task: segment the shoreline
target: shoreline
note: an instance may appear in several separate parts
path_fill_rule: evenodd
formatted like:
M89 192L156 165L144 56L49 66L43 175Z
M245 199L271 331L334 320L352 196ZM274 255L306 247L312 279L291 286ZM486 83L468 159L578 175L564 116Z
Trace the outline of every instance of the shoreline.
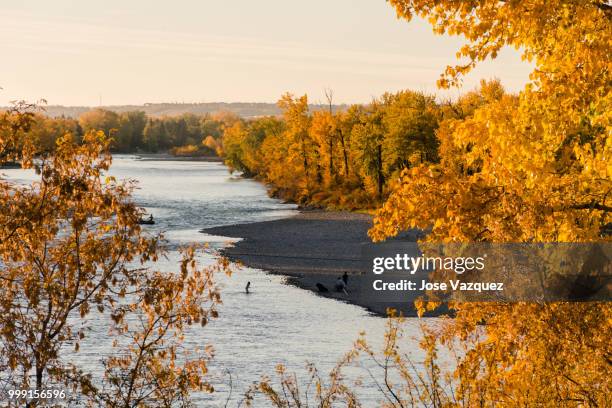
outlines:
M400 303L391 302L383 304L373 301L365 286L371 284L364 271L363 262L361 258L364 245L373 245L366 234L372 223L372 217L368 214L348 212L317 210L303 210L295 216L276 220L207 228L200 231L212 235L243 239L224 249L220 252L232 261L273 274L286 276L289 284L319 295L359 306L378 316L386 316L386 307L393 307L407 316L416 316L413 300L422 293L415 292L412 298ZM338 293L333 290L336 279L346 272L348 276L348 294ZM416 230L405 232L393 241L414 242L422 235ZM425 316L436 316L445 313L444 307ZM320 292L317 288L317 282L328 288L330 292Z
M125 153L133 155L140 161L189 161L212 162L216 162L223 163L223 158L216 156L175 156L168 153Z

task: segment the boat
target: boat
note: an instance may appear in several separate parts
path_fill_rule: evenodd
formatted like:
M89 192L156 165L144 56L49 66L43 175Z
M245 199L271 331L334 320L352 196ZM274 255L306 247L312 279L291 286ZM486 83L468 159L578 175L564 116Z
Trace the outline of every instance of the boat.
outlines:
M147 219L140 218L138 221L138 224L143 225L154 225L155 223L154 219L153 221L153 217L152 215Z

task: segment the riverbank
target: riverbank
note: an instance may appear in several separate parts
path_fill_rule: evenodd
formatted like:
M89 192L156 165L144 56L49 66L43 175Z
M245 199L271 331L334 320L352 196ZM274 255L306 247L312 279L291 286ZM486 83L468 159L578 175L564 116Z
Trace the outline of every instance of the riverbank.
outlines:
M365 274L361 257L364 245L372 245L366 233L372 224L372 217L366 214L317 210L306 210L291 218L246 224L231 225L204 229L203 233L243 239L223 251L224 255L233 261L238 261L247 266L264 270L270 273L288 276L288 282L303 289L309 290L321 295L360 306L378 315L385 316L387 307L393 307L401 311L407 316L417 315L411 302L422 293L414 292L402 303L382 303L373 301L369 290L370 280ZM349 275L348 294L333 292L334 282L345 272ZM416 231L409 231L397 238L398 241L415 242L421 234ZM320 292L317 288L317 282L329 288L330 292Z
M168 153L136 153L134 154L139 160L146 161L193 161L216 162L223 162L223 158L216 156L178 156L172 155Z

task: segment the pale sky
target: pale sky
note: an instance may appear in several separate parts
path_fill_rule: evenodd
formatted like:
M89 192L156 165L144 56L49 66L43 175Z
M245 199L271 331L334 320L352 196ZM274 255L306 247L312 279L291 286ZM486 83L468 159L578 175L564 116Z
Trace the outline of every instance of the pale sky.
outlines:
M91 105L141 104L151 102L273 102L283 93L308 94L311 102L323 101L325 88L333 89L336 103L366 102L386 91L409 89L438 93L435 83L446 65L455 61L455 52L462 43L461 39L435 36L426 22L397 20L393 9L383 0L316 0L302 1L280 0L104 0L23 0L1 3L0 13L0 106L21 99L33 101L43 98L50 104ZM474 87L481 78L499 77L507 89L517 92L527 82L530 66L521 62L518 52L508 49L494 61L485 63L466 79L463 90L454 90L445 96L453 97Z

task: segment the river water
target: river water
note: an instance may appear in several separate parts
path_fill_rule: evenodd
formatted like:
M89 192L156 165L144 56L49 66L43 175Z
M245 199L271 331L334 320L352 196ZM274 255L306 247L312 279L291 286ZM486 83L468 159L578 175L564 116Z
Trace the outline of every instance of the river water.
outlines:
M385 319L370 315L362 308L318 296L313 293L285 284L283 277L267 274L263 271L243 267L236 270L231 277L220 276L223 304L220 308L220 317L205 327L190 327L186 337L187 346L212 344L216 353L210 364L210 380L217 390L214 394L194 394L195 406L224 406L230 393L229 378L231 373L232 385L230 406L237 406L245 390L263 375L274 376L275 365L284 363L290 372L295 371L299 378L307 378L305 363L311 362L316 364L321 373L327 373L351 347L361 331L365 331L372 344L381 345L385 326ZM264 186L255 181L232 176L221 163L141 160L134 156L119 155L114 157L111 174L120 179L138 180L138 187L134 194L137 203L155 216L156 226L145 226L154 232L163 231L172 248L180 244L207 242L218 248L229 243L229 238L211 236L200 232L202 228L239 223L263 221L287 217L296 213L295 206L268 197ZM70 358L96 377L101 371L100 358L112 350L102 319L92 324L86 343L81 343L81 351ZM359 393L366 406L374 406L381 396L366 377ZM167 259L162 260L157 267L161 269L177 270L178 253L171 250ZM26 181L36 177L30 172L6 169L1 171L6 177ZM418 338L418 319L408 319L406 331ZM417 363L423 359L415 338L413 346L408 347ZM245 295L244 288L247 281L251 282L252 295ZM212 255L205 255L204 262L213 262ZM254 406L268 406L266 402L260 401Z

